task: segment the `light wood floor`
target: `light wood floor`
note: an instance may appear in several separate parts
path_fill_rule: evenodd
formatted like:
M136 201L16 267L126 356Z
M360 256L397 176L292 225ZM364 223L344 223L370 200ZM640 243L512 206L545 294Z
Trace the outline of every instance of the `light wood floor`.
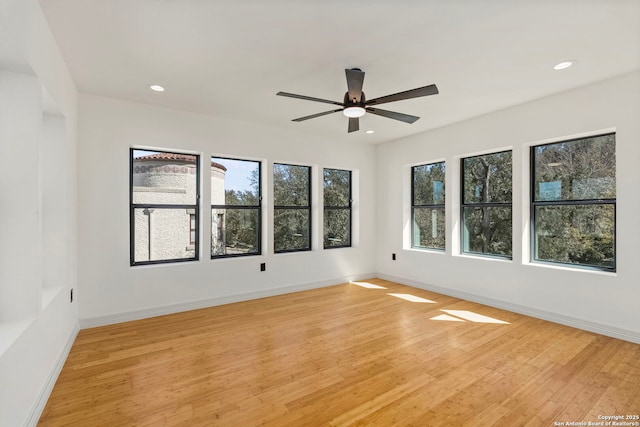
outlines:
M632 415L640 413L640 345L603 336L381 280L367 281L387 289L366 288L353 283L80 331L39 423L43 426L272 426L460 426L552 426L555 422L598 421L598 415ZM433 302L407 301L389 293L413 295Z

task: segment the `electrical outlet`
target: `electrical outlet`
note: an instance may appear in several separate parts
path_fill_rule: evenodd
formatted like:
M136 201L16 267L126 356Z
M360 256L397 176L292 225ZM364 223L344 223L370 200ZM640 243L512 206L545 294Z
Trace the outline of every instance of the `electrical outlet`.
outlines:
M395 262L396 258L396 254L394 253L392 253L392 260L394 260Z
M260 266L260 271L266 271L266 263L261 263Z

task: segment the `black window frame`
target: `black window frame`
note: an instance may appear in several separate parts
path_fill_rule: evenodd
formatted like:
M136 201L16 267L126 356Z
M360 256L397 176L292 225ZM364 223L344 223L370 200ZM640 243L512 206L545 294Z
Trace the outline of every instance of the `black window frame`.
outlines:
M415 230L415 212L416 208L421 209L443 209L446 219L446 185L443 180L443 203L434 204L415 204L415 173L416 169L421 167L441 164L444 166L445 176L446 178L446 161L438 161L440 162L435 162L416 165L411 167L411 243L411 248L415 249L439 251L443 253L446 249L446 229L444 234L445 243L444 247L431 247L419 245L414 242Z
M130 216L130 266L134 266L164 264L199 261L199 247L200 209L199 209L201 197L200 190L200 174L201 167L199 154L170 151L161 149L141 148L135 148L131 147L129 151L129 194ZM150 204L134 203L133 179L134 171L134 151L147 151L157 153L161 153L194 156L195 160L196 169L195 184L195 204ZM185 209L185 213L193 210L193 215L195 215L195 235L194 256L187 258L181 258L157 260L139 261L135 261L135 209L147 209L152 211L156 209Z
M307 168L308 176L307 200L309 205L305 206L298 206L276 205L275 202L275 189L274 192L274 223L273 225L275 233L275 219L276 215L275 212L279 210L306 210L308 213L308 219L307 230L309 238L308 239L309 245L305 248L297 248L281 250L276 250L276 239L274 234L274 253L276 254L300 252L308 252L312 250L313 243L312 238L312 167L307 165L294 164L275 162L272 164L274 169L276 165ZM275 180L273 184L275 187Z
M612 135L614 136L614 146L615 142L616 131L604 133L543 144L537 144L530 147L530 219L531 223L530 230L530 262L537 264L558 265L580 269L610 272L616 272L617 266L617 192L616 190L616 198L581 199L541 200L536 200L536 167L535 150L537 147L561 144ZM537 252L536 243L536 207L563 206L589 206L591 205L611 205L613 208L613 258L612 267L599 266L558 261L538 259L534 258ZM616 172L616 183L617 181L617 169Z
M513 150L509 149L464 157L460 159L460 222L461 226L460 231L460 252L464 254L492 258L511 260L513 259ZM511 153L512 164L511 165L511 193L512 197L510 202L483 202L465 203L465 160L470 159L494 155L503 153ZM511 208L511 255L505 255L490 253L464 250L465 245L464 242L466 223L465 212L465 208L495 208Z
M190 240L189 244L194 246L195 248L196 242L196 236L198 232L196 223L196 219L195 214L189 214L190 218L189 219L189 226Z
M212 159L217 159L252 162L258 164L258 205L226 205L228 204L217 205L211 204L211 210L218 209L224 209L257 210L258 214L257 235L257 252L233 254L215 255L211 252L211 259L218 259L251 256L258 256L262 254L262 165L263 161L217 156L211 156L211 161L216 161ZM212 236L214 231L212 228Z
M327 210L345 210L349 212L349 223L348 221L349 228L348 233L349 239L348 244L342 245L328 246L324 236L324 220L323 223L323 249L335 249L352 247L352 229L353 221L352 214L353 216L352 208L353 200L352 177L352 171L347 169L327 168L323 168L323 215L326 217ZM349 180L349 186L348 205L340 206L327 205L324 195L325 183L324 171L331 170L343 172L348 172Z

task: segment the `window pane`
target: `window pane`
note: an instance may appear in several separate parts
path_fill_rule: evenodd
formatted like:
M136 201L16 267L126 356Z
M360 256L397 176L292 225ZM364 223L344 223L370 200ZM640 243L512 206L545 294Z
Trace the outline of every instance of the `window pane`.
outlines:
M247 254L259 254L259 208L253 208L247 209L245 208L239 209L230 208L226 209L212 209L212 256L238 255Z
M464 213L463 242L463 251L468 252L506 256L510 257L512 254L512 211L511 207L468 207L463 209Z
M615 206L616 192L615 133L531 147L533 162L532 178L533 184L532 199L534 214L532 232L533 247L531 259L535 260L593 267L609 270L615 270ZM586 204L580 200L601 200L606 203Z
M413 205L428 205L445 204L445 162L440 163L430 164L413 167Z
M343 207L350 206L351 180L351 172L346 170L324 169L324 206L339 207Z
M133 150L133 175L132 179L133 189L133 204L169 204L196 205L196 186L197 156L177 153L160 152L143 150Z
M599 204L595 205L579 205L539 206L535 208L535 223L534 244L535 250L534 259L539 260L610 268L614 268L615 250L614 236L615 220L615 207L611 204Z
M274 164L274 206L310 206L309 196L310 182L309 183L310 167L280 164Z
M512 198L512 155L511 151L497 153L463 159L464 177L464 194L463 203L470 203L511 202Z
M535 196L535 201L605 199L612 199L616 197L615 180L615 134L610 134L577 140L538 146L534 148L535 164Z
M324 248L350 246L350 223L351 209L326 209L324 212Z
M295 250L310 250L309 221L310 213L308 209L274 209L274 248L276 252Z
M445 249L445 208L414 208L413 213L413 233L412 246L416 247L440 249Z
M327 169L323 169L324 195L324 225L323 229L324 239L324 248L341 247L347 247L351 245L351 229L351 172L347 170ZM335 209L335 207L340 207L343 209Z
M259 205L260 166L260 162L254 161L231 159L211 157L211 205L248 205L255 206Z
M192 219L189 211L183 208L165 208L159 209L135 208L134 213L134 242L135 247L134 262L139 262L195 258L195 249L191 242L190 224ZM195 231L197 235L197 224L194 224Z
M211 258L218 257L260 254L260 162L256 161L211 157L211 198L213 207L212 211L211 246Z

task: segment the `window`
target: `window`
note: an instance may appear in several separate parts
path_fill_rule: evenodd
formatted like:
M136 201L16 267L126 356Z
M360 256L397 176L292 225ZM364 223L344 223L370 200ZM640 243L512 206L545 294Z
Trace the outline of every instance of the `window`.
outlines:
M324 249L332 248L351 247L351 207L352 203L351 184L351 171L335 169L324 169L323 173L324 223Z
M417 248L437 249L444 250L445 246L445 162L440 162L412 167L412 247Z
M614 271L616 266L615 245L616 187L615 133L531 147L532 197L532 260L575 265Z
M276 253L311 250L311 167L282 164L275 163L273 171L274 189L274 249Z
M471 157L462 159L462 191L461 216L463 221L462 234L462 252L498 256L509 258L512 256L512 155L511 150L497 153Z
M211 257L216 258L252 255L257 255L261 253L261 163L257 161L211 157L211 194L212 224Z
M199 256L198 238L199 198L199 156L168 152L130 149L130 265L137 265L196 260Z

